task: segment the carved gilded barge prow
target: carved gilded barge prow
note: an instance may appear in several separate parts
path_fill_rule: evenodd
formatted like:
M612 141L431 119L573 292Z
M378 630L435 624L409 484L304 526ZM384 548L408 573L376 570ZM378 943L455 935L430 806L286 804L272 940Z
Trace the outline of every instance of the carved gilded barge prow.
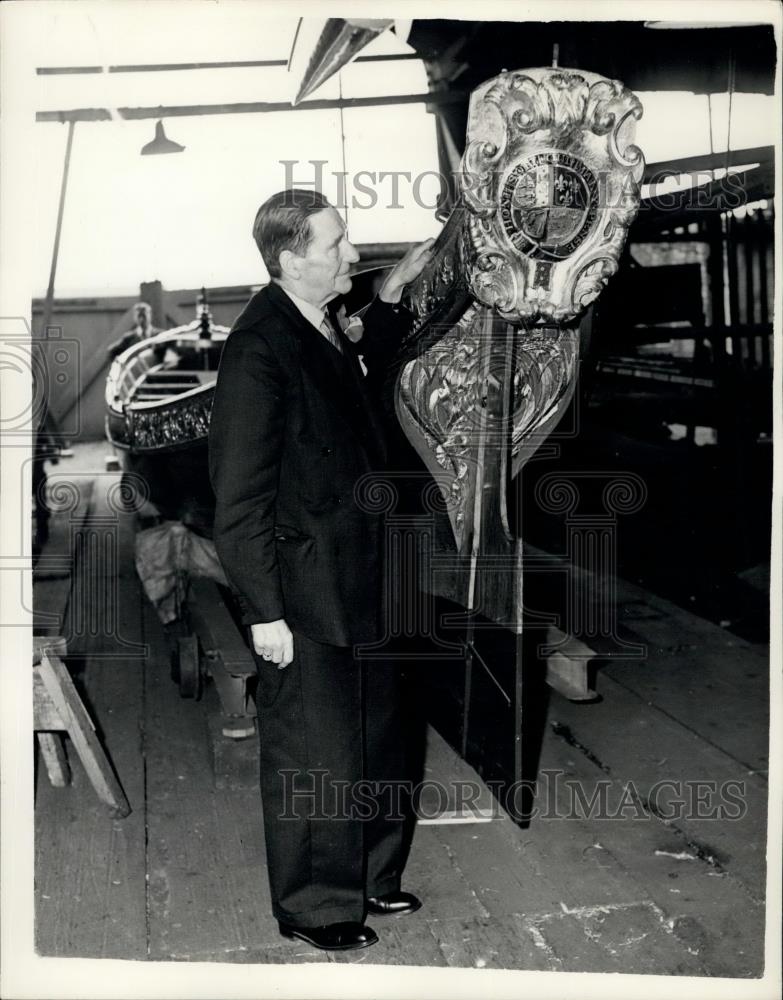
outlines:
M472 542L468 517L477 479L464 466L486 428L476 407L485 399L486 355L498 351L480 343L499 335L500 324L510 325L506 355L512 385L507 418L511 472L514 476L561 417L574 391L579 345L577 322L617 269L629 226L637 212L644 161L640 150L633 143L635 123L642 115L641 103L623 84L584 71L542 68L500 74L477 89L471 96L466 147L461 166L459 200L437 242L431 263L407 292L406 303L415 316L413 330L403 346L403 359L409 359L400 377L397 407L402 426L443 489L459 551ZM479 388L471 394L464 387L472 382Z

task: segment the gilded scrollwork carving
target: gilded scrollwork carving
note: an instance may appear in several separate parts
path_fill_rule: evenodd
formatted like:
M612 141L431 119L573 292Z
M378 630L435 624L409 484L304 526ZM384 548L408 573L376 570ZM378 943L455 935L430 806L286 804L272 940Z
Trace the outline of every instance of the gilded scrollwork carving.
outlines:
M475 296L513 322L573 322L590 301L574 287L592 259L617 257L638 206L643 157L632 141L633 123L642 114L639 100L619 82L576 70L536 69L499 76L472 94L466 151L462 165L461 181L471 247L467 259L470 288ZM513 303L497 292L498 287L516 287ZM608 280L612 268L603 266L601 275Z
M511 117L512 124L524 133L529 134L542 129L549 129L557 136L567 133L583 120L587 89L584 79L576 74L555 72L538 81L526 75L515 75L512 86L514 94L521 102L522 106L514 110Z
M612 130L609 137L611 154L619 165L634 169L634 177L639 180L636 168L640 168L639 173L643 172L644 163L642 151L639 147L629 141L623 149L620 148L620 136L627 121L631 119L636 120L641 117L642 111L640 102L634 97L634 102L619 121L616 128ZM637 208L638 206L638 191L637 193Z
M609 278L617 270L617 263L607 256L590 261L578 274L574 283L572 295L572 305L573 311L580 311L596 300Z
M490 217L496 212L495 195L496 172L495 168L501 157L503 150L491 142L482 140L468 144L463 159L463 176L470 179L463 189L465 200L473 213L480 217Z
M516 272L507 253L499 249L485 249L477 257L471 275L471 288L478 300L484 304L496 308L501 315L505 315L513 309L518 293Z

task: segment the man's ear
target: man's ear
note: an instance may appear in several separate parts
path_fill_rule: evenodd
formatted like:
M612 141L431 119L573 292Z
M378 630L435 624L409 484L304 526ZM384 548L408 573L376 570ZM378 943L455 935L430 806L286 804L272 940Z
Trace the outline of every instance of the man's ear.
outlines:
M282 275L287 277L296 280L301 276L301 258L289 250L283 250L279 255L278 260Z

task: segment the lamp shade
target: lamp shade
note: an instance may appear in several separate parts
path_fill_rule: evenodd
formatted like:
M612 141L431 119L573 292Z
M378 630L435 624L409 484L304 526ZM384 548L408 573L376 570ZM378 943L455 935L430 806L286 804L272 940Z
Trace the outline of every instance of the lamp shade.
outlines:
M185 147L169 139L165 133L162 121L157 121L155 128L155 137L141 149L141 155L150 155L159 154L178 153L183 151Z

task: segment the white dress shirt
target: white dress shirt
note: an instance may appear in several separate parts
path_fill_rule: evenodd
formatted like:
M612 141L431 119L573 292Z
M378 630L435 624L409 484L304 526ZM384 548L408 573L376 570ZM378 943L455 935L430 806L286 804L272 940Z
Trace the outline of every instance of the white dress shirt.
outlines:
M332 343L331 337L324 331L323 326L324 320L333 329L333 324L329 318L325 307L320 309L311 303L298 296L280 284L280 286L285 292L302 315L310 324L316 328L321 335L331 343ZM362 358L358 358L363 375L367 375L367 369ZM342 351L342 347L337 347L338 350Z
M288 289L281 285L282 288L305 319L309 322L324 336L322 325L327 315L325 307L319 309L318 307L296 295Z

